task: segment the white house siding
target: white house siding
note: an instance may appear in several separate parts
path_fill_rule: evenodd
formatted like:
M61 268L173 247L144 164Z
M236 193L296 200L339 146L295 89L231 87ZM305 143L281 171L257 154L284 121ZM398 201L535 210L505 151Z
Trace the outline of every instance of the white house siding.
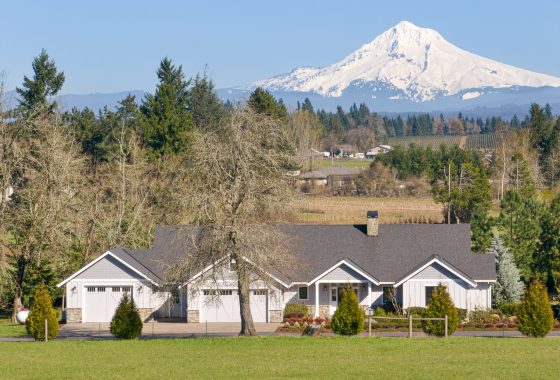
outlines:
M446 285L450 295L456 307L469 310L473 310L476 308L485 309L489 307L490 288L487 284L479 283L476 288L471 286L438 264L435 263L410 279L402 285L402 302L403 308L416 307L426 307L425 288L429 286L436 286L440 283Z
M349 267L344 264L342 264L323 276L319 281L321 282L326 281L336 281L342 283L349 282L347 283L358 282L366 282L367 279Z
M128 286L132 288L132 296L143 318L147 318L153 311L160 313L160 310L170 296L169 292L159 292L153 284L108 254L98 262L74 278L66 284L66 299L67 319L71 322L81 322L87 314L87 305L83 305L87 286L103 286L107 287L118 286Z
M208 276L193 283L186 286L185 294L187 299L185 305L185 310L186 316L189 322L198 322L206 320L204 300L205 299L203 293L205 289L224 289L237 291L239 285L234 271L224 270L219 273L213 273L211 278ZM251 283L250 290L259 290L266 289L268 294L267 301L267 317L268 321L280 321L282 317L282 311L284 307L284 299L282 286L272 281L266 283L263 281L259 280Z

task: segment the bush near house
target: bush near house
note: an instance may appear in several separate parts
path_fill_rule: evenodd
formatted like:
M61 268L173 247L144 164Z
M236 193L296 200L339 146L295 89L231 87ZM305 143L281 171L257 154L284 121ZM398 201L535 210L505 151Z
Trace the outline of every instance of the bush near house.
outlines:
M424 316L426 318L444 318L447 314L448 318L448 334L450 335L454 333L459 323L459 315L457 309L453 303L446 287L440 283L434 291L431 298ZM428 334L440 336L445 336L445 321L423 321L423 330Z
M517 316L520 332L526 336L539 337L543 337L550 332L553 326L554 319L552 309L548 299L548 295L545 287L538 279L534 279L525 292L520 304L517 309Z
M29 315L26 322L26 327L28 334L37 340L45 340L45 319L47 322L47 327L48 331L47 336L50 339L57 337L59 332L59 329L57 316L52 304L51 298L48 290L42 283L36 290L33 297L33 301Z
M115 337L123 339L133 339L137 338L141 335L143 324L137 309L136 308L133 300L130 300L126 292L115 312L110 325L110 331Z
M515 302L503 302L497 305L498 309L501 313L503 317L517 316L516 315L519 304Z
M334 333L341 335L355 335L362 331L364 324L365 316L363 311L360 307L357 297L353 290L349 288L342 289L341 300L333 317L331 325Z
M307 305L303 304L288 304L284 309L284 318L301 318L308 317L309 313Z

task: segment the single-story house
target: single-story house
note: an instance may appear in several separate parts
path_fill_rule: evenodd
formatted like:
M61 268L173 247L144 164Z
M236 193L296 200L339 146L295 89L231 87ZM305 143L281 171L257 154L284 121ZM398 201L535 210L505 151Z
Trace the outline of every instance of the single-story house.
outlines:
M375 158L377 155L390 152L393 148L389 145L379 145L375 147L370 149L366 152L365 157L371 159Z
M353 183L353 179L364 172L361 168L351 167L339 167L333 166L301 174L301 176L303 183L318 187L324 187L328 186L332 188L336 188L348 184Z
M341 289L349 286L355 291L363 308L380 306L388 302L391 294L395 295L398 302L403 308L427 306L433 289L440 283L445 284L456 306L468 310L491 308L491 285L496 281L495 256L487 254L472 254L470 248L470 225L422 224L378 225L378 213L370 210L367 214L367 225L280 225L276 226L286 237L297 264L287 273L276 272L267 274L270 281L258 281L251 285L251 309L254 320L262 322L281 322L284 307L291 303L307 304L311 316L332 316L340 302ZM57 285L66 287L66 316L68 322L105 322L110 320L124 292L130 293L144 319L169 317L182 318L189 322L232 322L240 320L237 286L235 272L225 271L222 280L205 283L205 274L212 270L211 266L202 269L185 283L171 286L165 284L166 263L172 263L185 252L190 240L186 231L196 231L196 227L182 226L159 226L151 249L112 248Z

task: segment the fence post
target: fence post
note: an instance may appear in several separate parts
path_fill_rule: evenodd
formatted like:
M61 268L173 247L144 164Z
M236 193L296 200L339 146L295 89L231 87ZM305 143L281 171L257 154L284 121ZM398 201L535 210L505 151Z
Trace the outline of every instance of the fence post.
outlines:
M48 321L49 320L45 319L45 342L48 342Z
M408 320L409 318L409 332L408 337L411 338L412 338L412 314L409 310Z
M371 321L371 308L368 308L368 336L371 336L371 326L372 328Z
M445 315L445 336L447 339L448 335L448 315Z

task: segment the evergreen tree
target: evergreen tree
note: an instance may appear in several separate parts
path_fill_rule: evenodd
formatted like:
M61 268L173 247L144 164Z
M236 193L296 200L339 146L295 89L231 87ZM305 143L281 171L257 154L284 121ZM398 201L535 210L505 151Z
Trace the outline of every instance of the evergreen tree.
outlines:
M490 246L492 241L492 237L491 232L493 223L486 210L478 209L472 216L470 221L471 229L471 248L473 252L485 252Z
M219 123L223 122L227 115L226 109L223 103L218 96L215 91L213 82L204 74L203 76L197 75L194 80L193 87L189 90L187 99L188 107L192 114L194 123L198 129L207 130L216 127Z
M459 317L458 312L447 290L446 286L440 283L433 292L424 316L426 318L444 318L447 314L448 320L448 336L454 333L459 323ZM440 336L445 336L445 322L428 320L422 323L423 330L428 334Z
M252 92L247 103L251 109L257 113L263 114L281 121L287 122L288 118L288 113L286 108L283 102L277 101L274 96L267 91L259 87Z
M187 150L191 131L193 126L192 115L187 108L187 90L190 82L185 81L181 66L175 67L169 58L164 58L161 62L157 74L159 83L154 94L147 94L140 109L143 115L142 135L145 143L155 155L174 154Z
M539 245L539 238L542 232L540 223L545 211L544 206L537 200L533 198L523 198L514 190L509 190L504 196L501 202L501 209L498 221L503 232L502 237L505 245L513 255L515 262L521 273L522 279L527 284L533 274L533 258Z
M123 339L133 339L137 338L141 335L143 324L137 309L133 300L129 298L127 293L125 292L115 312L110 324L110 331L115 337Z
M37 340L45 340L45 320L47 321L48 337L50 339L57 337L59 332L57 316L52 306L51 298L47 288L43 285L40 285L36 290L33 297L33 300L30 312L26 322L27 333Z
M313 105L308 97L307 96L304 100L302 105L301 108L303 111L307 111L311 113L314 113Z
M363 330L365 316L363 311L360 307L356 294L349 286L341 291L341 299L333 317L331 325L335 334L344 335L355 335L359 333Z
M541 219L541 232L538 249L536 252L534 260L534 270L538 273L540 277L546 284L550 292L560 292L560 193L553 200Z
M24 77L23 88L16 88L16 91L19 96L19 108L26 113L33 111L39 108L45 108L48 112L52 112L56 107L56 102L49 102L49 98L58 94L64 83L65 77L63 72L58 72L54 61L50 59L46 51L43 49L38 57L35 57L32 64L33 72L33 78Z
M543 337L551 331L554 319L553 314L546 290L544 286L538 279L534 279L527 289L517 310L517 317L520 331L526 336L537 337Z
M504 302L511 302L518 303L522 296L524 291L524 285L520 278L520 274L518 269L515 264L512 256L503 244L499 236L495 235L492 241L492 245L488 253L494 254L496 258L496 265L497 281L492 287L492 298L495 305L499 305Z

